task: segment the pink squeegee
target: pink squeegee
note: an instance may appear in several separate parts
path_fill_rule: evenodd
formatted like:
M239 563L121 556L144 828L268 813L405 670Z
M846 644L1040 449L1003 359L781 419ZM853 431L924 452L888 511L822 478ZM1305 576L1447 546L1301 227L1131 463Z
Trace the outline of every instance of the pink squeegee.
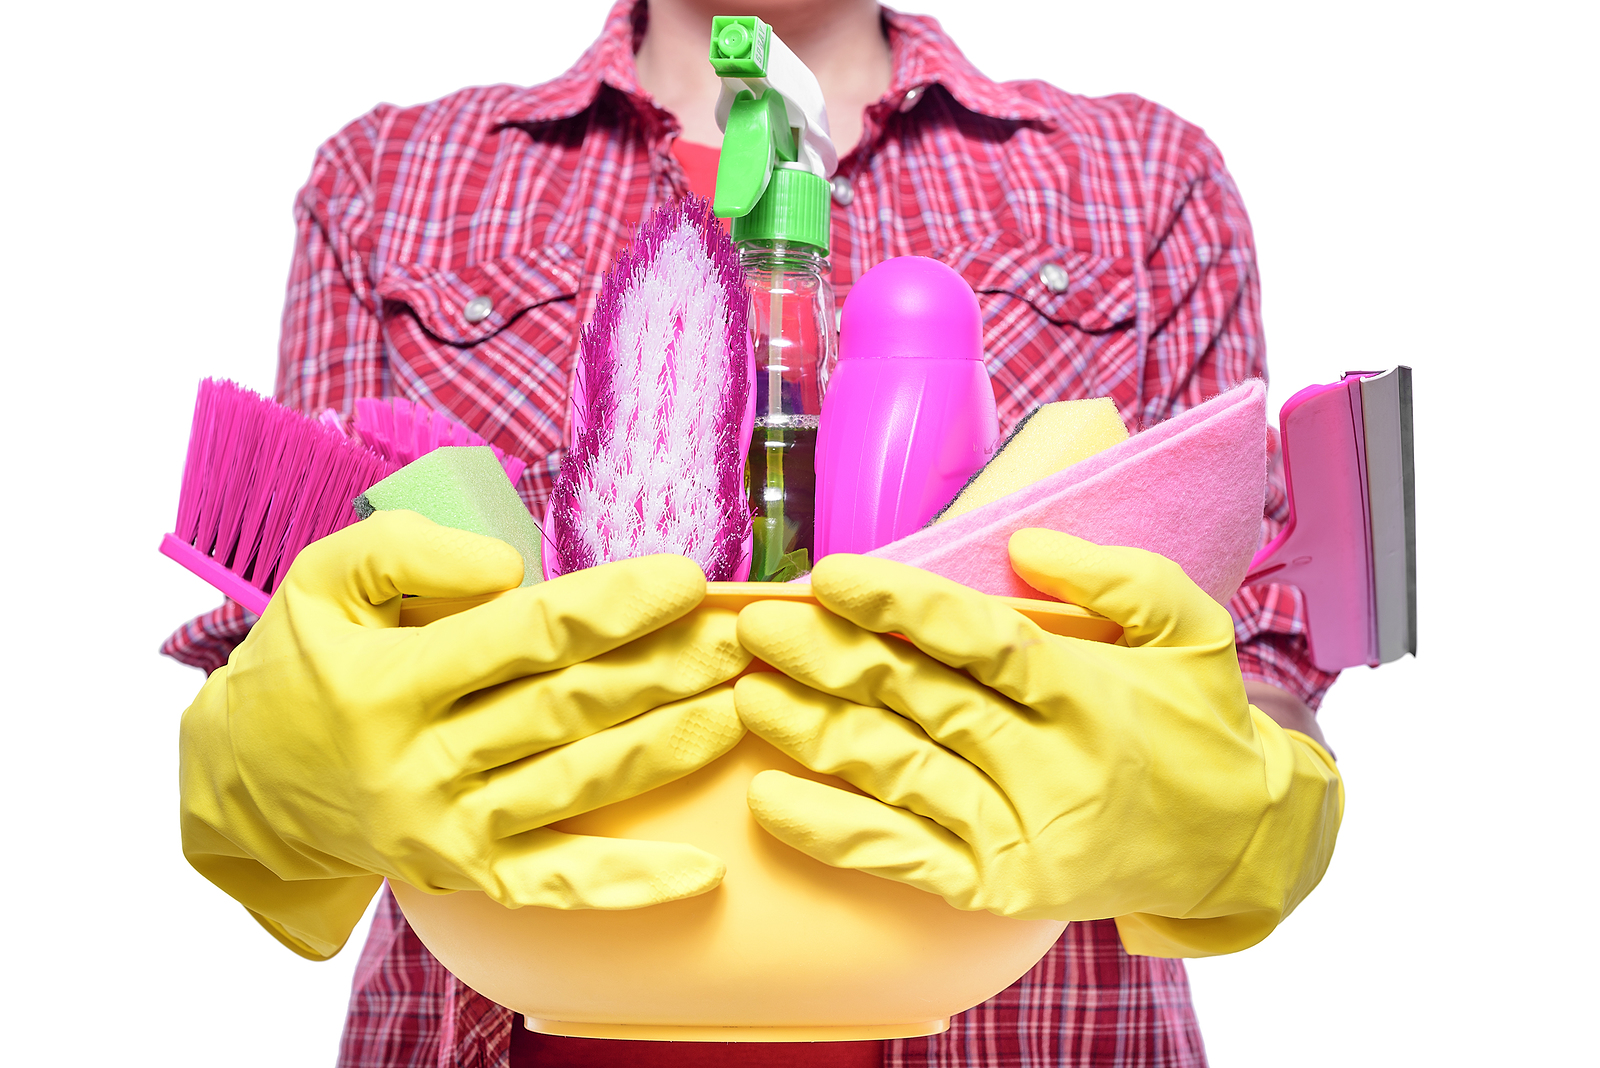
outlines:
M1376 666L1416 651L1414 476L1410 368L1402 366L1383 373L1351 372L1338 383L1308 387L1287 400L1280 414L1280 431L1291 515L1281 533L1254 557L1244 585L1287 584L1300 589L1308 620L1308 641L1313 661L1325 672L1363 664Z

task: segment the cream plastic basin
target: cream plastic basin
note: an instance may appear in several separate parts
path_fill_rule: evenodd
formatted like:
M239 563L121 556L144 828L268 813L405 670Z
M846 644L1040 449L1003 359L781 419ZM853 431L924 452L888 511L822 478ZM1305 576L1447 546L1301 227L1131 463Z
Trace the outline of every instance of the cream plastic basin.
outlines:
M752 734L732 751L693 775L630 800L554 824L572 833L689 842L724 859L728 871L721 886L696 898L632 911L506 909L476 891L433 896L396 882L392 888L405 916L429 950L466 985L523 1016L533 1030L568 1036L693 1041L818 1041L919 1036L944 1031L951 1016L982 1002L1014 982L1045 954L1066 926L1061 922L1016 920L954 909L935 895L860 872L823 865L767 836L747 810L746 787L756 773L770 767L849 789L841 780L811 772ZM1052 631L1114 641L1120 629L1073 606L1034 601ZM710 603L735 607L757 598L743 590L717 589L755 584L714 584ZM759 584L760 594L806 600L810 589ZM410 612L407 622L425 622L460 604Z

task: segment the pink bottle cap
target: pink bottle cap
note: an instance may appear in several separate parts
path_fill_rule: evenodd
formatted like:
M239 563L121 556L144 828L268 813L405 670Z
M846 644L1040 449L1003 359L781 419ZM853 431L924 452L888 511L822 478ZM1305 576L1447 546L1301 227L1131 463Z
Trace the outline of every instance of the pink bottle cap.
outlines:
M959 273L940 261L918 255L888 259L870 269L854 284L844 305L840 331L840 359L897 358L983 359L980 311L973 291Z

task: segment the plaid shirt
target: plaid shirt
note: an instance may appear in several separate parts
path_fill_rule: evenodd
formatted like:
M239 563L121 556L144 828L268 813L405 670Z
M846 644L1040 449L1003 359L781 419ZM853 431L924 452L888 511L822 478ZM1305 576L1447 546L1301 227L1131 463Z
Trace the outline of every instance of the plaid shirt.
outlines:
M642 2L619 0L597 42L561 77L535 88L474 87L421 107L379 106L323 145L296 206L298 240L283 318L278 399L303 411L350 410L356 397L400 395L447 412L529 464L517 489L540 514L562 457L569 373L603 272L636 223L660 201L686 191L686 176L670 149L679 125L638 87L632 58L647 15ZM1248 219L1219 153L1198 129L1138 97L1080 98L1040 82L996 83L979 74L930 18L883 12L894 60L891 90L865 112L861 142L840 162L833 206L833 280L841 300L861 273L891 255L933 255L959 270L979 295L986 353L1004 429L1042 401L1109 395L1131 427L1145 428L1265 371L1255 258ZM1073 925L1045 961L1005 993L959 1018L947 1036L886 1044L887 1065L1190 1065L1204 1062L1180 963L1127 957L1109 921ZM417 943L385 894L384 911L362 958L342 1065L506 1064L509 1014L460 985ZM1309 663L1299 593L1289 586L1243 590L1232 602L1243 674L1292 691L1315 707L1334 678ZM208 670L222 663L255 619L231 602L174 633L162 651ZM1273 481L1262 524L1268 538L1288 515L1280 480Z

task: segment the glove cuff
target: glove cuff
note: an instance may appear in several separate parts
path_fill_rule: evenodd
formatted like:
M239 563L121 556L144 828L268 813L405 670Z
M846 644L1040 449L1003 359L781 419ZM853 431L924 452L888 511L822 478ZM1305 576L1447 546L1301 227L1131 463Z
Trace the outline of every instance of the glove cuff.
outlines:
M1231 953L1251 947L1266 938L1319 883L1330 861L1344 808L1343 783L1333 759L1324 748L1300 732L1276 727L1265 715L1252 710L1263 738L1273 802L1231 875L1191 911L1180 918L1137 913L1115 918L1123 946L1132 955L1159 957L1198 957Z
M327 959L341 950L383 878L328 859L307 857L274 834L239 777L227 730L226 668L214 672L183 717L180 730L180 824L184 855L198 872L246 908L277 939L297 954L315 960Z

